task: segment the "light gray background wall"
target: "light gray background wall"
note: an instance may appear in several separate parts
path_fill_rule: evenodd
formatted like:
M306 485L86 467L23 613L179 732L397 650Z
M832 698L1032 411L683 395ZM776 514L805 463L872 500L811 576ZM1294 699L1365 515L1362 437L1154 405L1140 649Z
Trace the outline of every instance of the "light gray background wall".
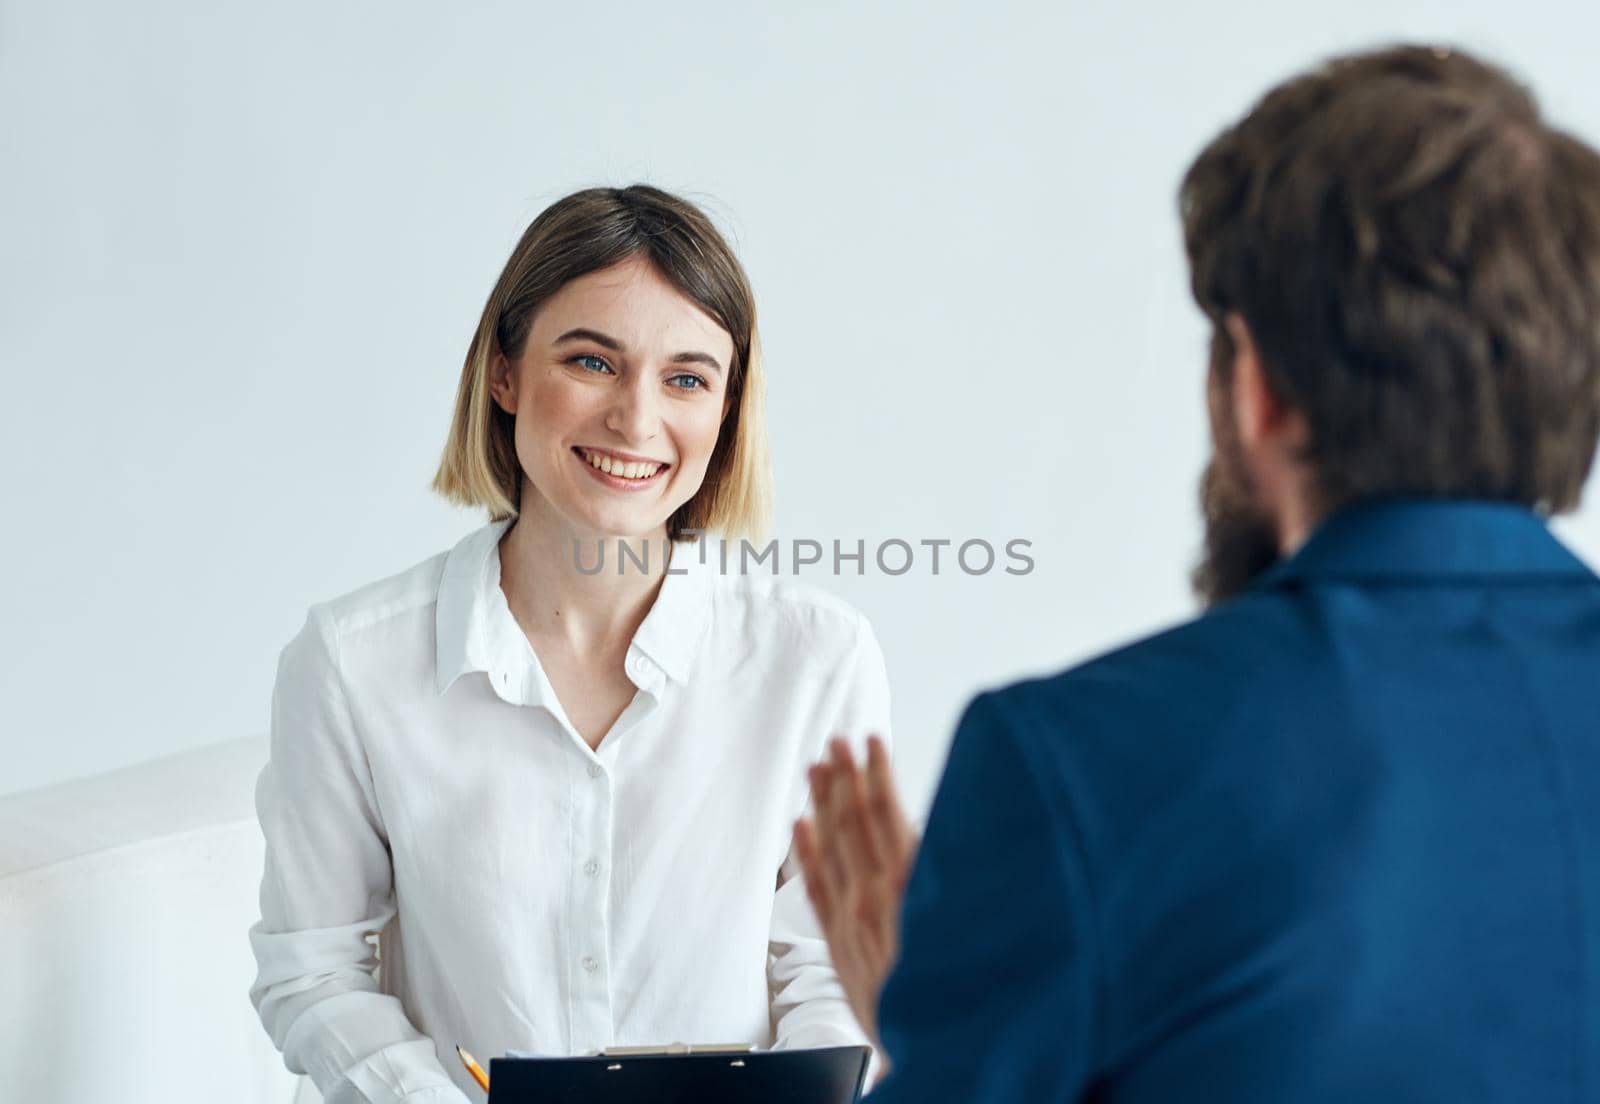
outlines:
M755 282L765 325L782 537L1033 539L1037 568L1030 576L809 577L857 602L878 626L895 690L901 775L914 805L926 801L960 705L976 688L1069 663L1191 612L1185 578L1199 535L1192 490L1207 447L1200 398L1206 331L1187 298L1173 194L1188 158L1271 82L1332 51L1405 37L1440 38L1492 53L1533 81L1555 119L1600 140L1593 62L1600 12L1591 4L1452 2L876 5L479 5L459 13L424 4L50 3L0 2L0 437L7 483L0 562L0 792L32 787L264 729L276 655L311 603L414 564L479 523L428 494L463 353L486 292L526 221L575 186L649 179L705 202L733 235ZM1561 530L1592 563L1600 559L1600 508L1592 503Z

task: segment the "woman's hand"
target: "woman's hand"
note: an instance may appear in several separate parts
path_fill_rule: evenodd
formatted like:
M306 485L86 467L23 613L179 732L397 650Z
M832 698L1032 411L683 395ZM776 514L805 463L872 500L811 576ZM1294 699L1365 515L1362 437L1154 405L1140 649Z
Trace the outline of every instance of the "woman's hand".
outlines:
M868 742L868 760L864 771L857 767L844 739L831 740L828 759L810 769L813 818L795 823L794 848L803 870L807 891L828 942L833 965L860 1024L887 1063L877 1034L876 1011L879 995L898 954L900 910L918 841L899 804L884 743L874 735Z

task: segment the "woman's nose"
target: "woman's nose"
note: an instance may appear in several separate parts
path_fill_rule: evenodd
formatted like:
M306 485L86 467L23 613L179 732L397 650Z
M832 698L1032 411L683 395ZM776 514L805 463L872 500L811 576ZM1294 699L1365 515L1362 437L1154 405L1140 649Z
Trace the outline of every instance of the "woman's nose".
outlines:
M656 396L641 377L634 377L613 390L614 399L606 419L606 427L628 442L641 443L654 437L659 429L660 414Z

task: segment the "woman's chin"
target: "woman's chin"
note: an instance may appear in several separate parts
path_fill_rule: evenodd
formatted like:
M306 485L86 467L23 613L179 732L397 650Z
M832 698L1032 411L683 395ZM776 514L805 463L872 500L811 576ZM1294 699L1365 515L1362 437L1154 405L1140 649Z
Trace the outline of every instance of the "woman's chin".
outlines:
M595 540L610 542L660 538L664 536L666 525L677 505L657 498L652 502L636 501L601 487L574 486L561 487L558 493L539 496L548 510L547 521L565 529L591 549Z
M640 511L588 510L581 515L579 527L587 531L592 539L611 541L633 541L658 538L664 535L666 523L670 514L661 514L657 511L644 512Z

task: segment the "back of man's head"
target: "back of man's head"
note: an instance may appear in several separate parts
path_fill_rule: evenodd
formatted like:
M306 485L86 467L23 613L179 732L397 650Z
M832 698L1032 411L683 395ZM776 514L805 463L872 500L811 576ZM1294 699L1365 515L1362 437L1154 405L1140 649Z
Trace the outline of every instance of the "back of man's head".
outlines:
M1403 494L1500 499L1555 512L1576 506L1600 435L1600 154L1544 122L1530 93L1503 71L1458 51L1399 48L1338 59L1276 88L1198 156L1179 195L1195 297L1216 327L1214 365L1225 373L1233 353L1221 320L1232 311L1244 317L1273 391L1308 419L1310 490L1321 512L1363 498Z

